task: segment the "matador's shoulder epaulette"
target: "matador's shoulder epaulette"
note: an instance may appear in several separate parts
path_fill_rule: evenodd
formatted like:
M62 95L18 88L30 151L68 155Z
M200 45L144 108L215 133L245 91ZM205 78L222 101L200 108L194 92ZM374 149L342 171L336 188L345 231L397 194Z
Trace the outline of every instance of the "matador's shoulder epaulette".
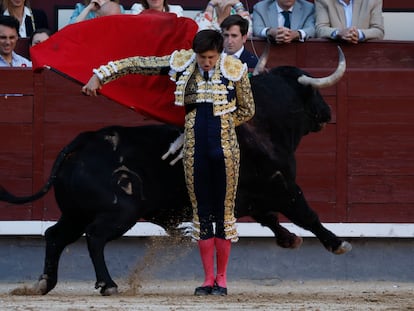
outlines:
M177 50L172 53L170 60L170 65L171 69L177 72L181 72L185 70L194 60L195 58L195 54L193 50L192 49L188 50Z
M224 54L223 54L221 58L221 63L220 65L222 73L224 77L231 81L239 81L247 70L247 65L242 63L240 60L230 55Z

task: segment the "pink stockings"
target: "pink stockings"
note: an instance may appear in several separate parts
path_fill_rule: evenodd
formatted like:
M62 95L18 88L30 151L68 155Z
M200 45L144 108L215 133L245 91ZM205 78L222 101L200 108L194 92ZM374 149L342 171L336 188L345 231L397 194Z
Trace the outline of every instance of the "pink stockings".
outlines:
M211 238L204 240L199 240L198 243L201 259L203 265L205 277L204 282L202 286L213 286L215 281L220 287L227 288L227 281L226 277L227 273L227 267L230 254L231 242L232 241L218 238ZM216 249L217 263L217 274L214 278L214 253Z

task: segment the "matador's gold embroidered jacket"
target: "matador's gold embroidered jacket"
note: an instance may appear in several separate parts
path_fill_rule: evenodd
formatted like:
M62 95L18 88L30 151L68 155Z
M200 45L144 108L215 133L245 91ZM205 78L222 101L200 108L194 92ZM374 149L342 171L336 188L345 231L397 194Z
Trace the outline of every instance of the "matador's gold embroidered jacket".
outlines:
M188 94L186 90L189 81L197 69L195 57L195 53L191 50L181 50L173 52L171 55L159 57L133 57L111 62L98 68L93 71L98 77L103 84L128 74L158 75L168 73L176 84L175 99L175 104L180 106L191 103L204 102L204 101L213 103L214 115L218 116L224 114L231 112L236 126L250 119L254 114L254 103L249 80L247 74L247 67L237 59L223 53L217 63L215 72L211 80L211 87L207 88L206 84L201 77L195 77L197 81L197 89L196 93Z
M217 62L213 75L209 81L204 80L197 66L195 53L191 50L182 50L165 57L132 57L113 62L94 70L94 72L103 84L128 74L142 74L146 75L169 74L172 81L176 82L175 104L180 106L201 103L211 103L213 108L213 115L221 118L221 146L223 150L227 181L226 192L224 206L224 228L226 238L234 242L238 240L234 210L238 182L240 155L235 127L248 120L254 115L255 108L246 66L237 59L223 53ZM193 208L193 218L194 229L192 235L195 240L200 239L200 222L197 211L197 200L194 189L194 156L195 136L194 129L196 108L188 113L185 118L185 135L183 153L183 159L187 188Z

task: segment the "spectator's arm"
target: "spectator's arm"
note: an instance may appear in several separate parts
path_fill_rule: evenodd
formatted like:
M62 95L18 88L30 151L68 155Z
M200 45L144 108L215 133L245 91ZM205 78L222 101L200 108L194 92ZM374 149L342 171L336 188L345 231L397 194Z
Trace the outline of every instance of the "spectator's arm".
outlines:
M383 39L384 37L384 21L382 13L382 1L377 0L379 1L376 1L374 6L371 10L371 16L370 16L366 18L370 18L369 25L369 29L361 29L359 30L363 33L364 37L361 41L372 39Z
M320 38L328 38L335 39L334 34L334 33L338 29L331 27L331 24L328 12L326 5L323 1L315 1L315 6L316 26L315 24L316 32L316 36Z

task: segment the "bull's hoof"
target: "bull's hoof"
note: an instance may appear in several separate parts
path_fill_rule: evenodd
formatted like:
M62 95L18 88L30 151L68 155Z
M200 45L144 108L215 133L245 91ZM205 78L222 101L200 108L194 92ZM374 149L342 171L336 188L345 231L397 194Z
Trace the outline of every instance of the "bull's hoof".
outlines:
M303 241L304 240L300 237L295 235L296 234L292 234L287 238L283 238L285 239L279 238L277 238L277 245L278 245L283 248L295 249L300 247L302 245Z
M111 287L107 288L104 289L103 287L100 291L100 294L103 296L110 296L117 295L118 293L118 288L116 287Z
M98 282L94 285L96 289L100 288L100 294L103 296L109 296L118 294L118 289L116 285L117 284L111 286L106 284L105 282Z
M352 246L349 242L345 241L343 241L337 249L333 251L334 254L339 255L344 254L352 250Z

